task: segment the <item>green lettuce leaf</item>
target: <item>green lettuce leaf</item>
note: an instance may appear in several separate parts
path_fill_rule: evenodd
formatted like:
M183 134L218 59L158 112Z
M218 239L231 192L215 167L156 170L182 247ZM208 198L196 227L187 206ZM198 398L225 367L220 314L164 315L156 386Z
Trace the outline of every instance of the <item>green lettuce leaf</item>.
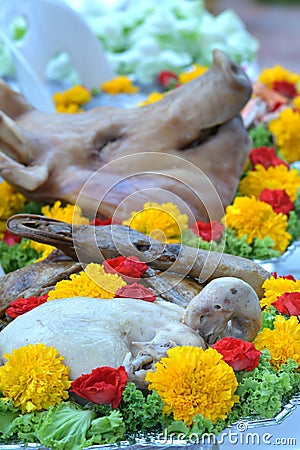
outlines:
M14 420L19 414L19 411L15 408L14 407L11 401L8 402L3 400L3 398L0 398L0 438L5 438L10 436L14 433L13 432L11 428Z
M87 433L87 438L85 442L85 446L90 446L96 444L112 444L121 441L124 435L125 431L125 425L119 411L113 410L110 415L93 419Z
M92 411L83 409L78 405L69 401L67 402L63 402L54 407L50 407L44 414L43 419L39 424L36 431L40 443L53 449L68 450L75 450L83 448L88 430L91 425L92 420L96 417L96 413Z
M0 441L7 442L37 442L38 440L36 432L36 426L42 418L42 413L36 413L36 412L25 414L21 414L19 410L13 406L11 401L7 402L0 398Z

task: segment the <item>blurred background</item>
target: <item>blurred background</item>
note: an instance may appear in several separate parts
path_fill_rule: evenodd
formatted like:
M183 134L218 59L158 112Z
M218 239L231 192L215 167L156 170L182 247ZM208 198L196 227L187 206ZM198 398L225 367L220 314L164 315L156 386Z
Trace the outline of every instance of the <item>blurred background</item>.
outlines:
M300 0L144 0L139 2L135 0L0 0L0 76L7 80L18 78L19 84L28 88L25 95L35 104L29 92L34 88L35 97L41 98L44 81L64 83L70 85L81 83L90 88L98 88L102 82L116 75L129 75L145 86L154 82L161 71L168 70L178 74L194 65L209 66L212 61L212 49L220 48L245 69L252 80L256 80L260 71L264 68L280 65L293 72L300 73Z
M260 47L258 51L257 58L260 67L269 67L278 64L282 65L291 71L300 72L300 0L293 0L287 1L281 0L267 0L263 1L253 0L207 0L207 7L217 14L226 9L232 9L238 14L245 24L249 32L260 41Z

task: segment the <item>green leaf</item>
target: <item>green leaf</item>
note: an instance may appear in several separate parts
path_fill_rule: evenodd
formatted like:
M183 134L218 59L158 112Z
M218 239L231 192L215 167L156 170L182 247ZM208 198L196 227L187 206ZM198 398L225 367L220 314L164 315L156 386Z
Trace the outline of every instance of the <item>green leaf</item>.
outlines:
M119 408L126 426L126 432L133 433L150 429L155 427L164 421L162 411L163 402L155 391L151 394L144 396L142 392L136 388L135 383L128 383L123 393L121 402Z
M274 329L274 321L278 313L277 309L273 306L269 306L266 310L262 311L262 321L261 332L264 328L268 328L272 330Z
M125 425L119 411L113 410L110 415L93 419L90 427L87 434L87 439L84 445L89 446L95 444L112 444L118 442L123 438L125 431Z
M269 147L274 145L273 143L273 139L272 135L264 125L259 125L249 130L249 135L253 142L252 148L256 148L264 146Z
M67 402L63 402L54 407L50 407L45 413L44 417L37 429L38 440L45 446L52 448L58 448L61 450L75 450L83 448L86 437L86 433L90 426L92 421L96 416L95 412L83 409L74 403L69 401Z
M13 431L12 424L15 418L19 415L19 411L15 408L13 406L11 401L8 402L3 400L3 398L0 398L0 438L5 437L3 438L8 437L12 435Z
M293 240L296 241L300 239L300 218L296 211L291 211L289 215L288 223L288 227L287 231L291 234Z
M291 365L282 365L282 370L276 372L269 362L270 354L266 349L261 356L258 367L249 372L241 372L237 373L237 377L239 384L236 394L240 396L240 402L235 404L229 416L229 420L232 422L248 417L254 418L272 418L275 414L279 412L282 406L284 397L291 395L294 384L298 384L299 380L290 375L294 372Z
M20 243L17 243L11 246L0 240L0 262L2 266L5 273L9 273L33 263L39 258L40 254L34 249L30 247L29 240L23 238Z

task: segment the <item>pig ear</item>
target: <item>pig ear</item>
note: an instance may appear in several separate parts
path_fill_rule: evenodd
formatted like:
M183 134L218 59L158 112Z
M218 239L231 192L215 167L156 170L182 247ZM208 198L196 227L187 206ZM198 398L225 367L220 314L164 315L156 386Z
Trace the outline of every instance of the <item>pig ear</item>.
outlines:
M12 89L11 87L1 80L0 81L0 110L11 118L14 119L23 114L34 109L32 105L26 100L24 96L17 92Z
M32 191L42 185L48 179L48 171L47 167L34 165L33 166L27 165L30 160L31 149L32 145L30 141L14 121L3 113L0 113L0 175L10 183L18 187Z

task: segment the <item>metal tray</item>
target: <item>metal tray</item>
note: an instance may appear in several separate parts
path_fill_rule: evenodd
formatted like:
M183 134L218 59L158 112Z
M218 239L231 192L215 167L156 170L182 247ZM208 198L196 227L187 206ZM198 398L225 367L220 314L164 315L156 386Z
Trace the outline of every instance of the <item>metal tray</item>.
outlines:
M290 400L273 418L260 420L244 419L231 425L228 429L223 430L215 439L203 437L204 438L192 436L190 440L178 439L164 436L163 434L156 436L150 434L147 439L145 438L136 439L134 444L126 441L111 445L96 445L84 448L86 450L113 450L117 449L134 450L177 450L181 449L192 450L222 450L223 445L218 443L222 441L222 433L227 434L229 429L239 433L243 433L248 430L259 429L270 429L266 427L275 427L281 424L295 412L296 408L300 408L300 393L293 396ZM34 449L45 450L51 450L48 448L35 443L29 443L25 445L21 444L0 444L0 450L30 450ZM295 423L293 428L297 428L297 423Z
M282 255L276 258L272 258L267 260L254 260L272 274L272 272L277 272L278 275L285 275L292 274L296 279L300 279L300 240L293 242Z

